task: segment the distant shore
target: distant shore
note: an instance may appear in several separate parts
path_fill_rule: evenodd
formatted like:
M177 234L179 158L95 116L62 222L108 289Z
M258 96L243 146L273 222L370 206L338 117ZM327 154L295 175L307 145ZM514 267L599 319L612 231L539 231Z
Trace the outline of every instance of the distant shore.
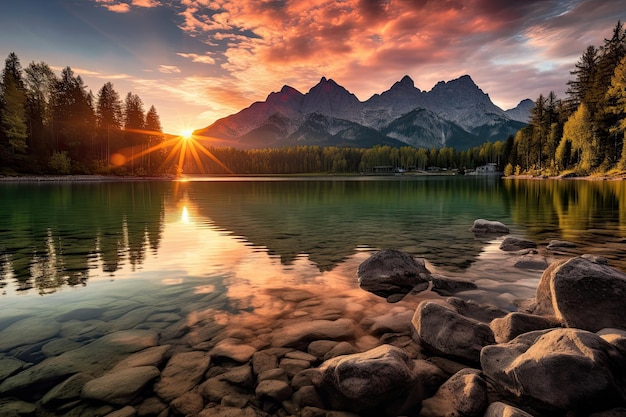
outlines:
M185 180L186 176L178 178L172 175L150 176L125 176L103 175L18 175L0 175L0 182L103 182L108 181L112 182L117 181L170 181L180 179ZM334 174L322 173L280 174L205 174L206 177L295 177L303 176L310 177L316 176L321 177L329 176L338 177L367 177L386 176L384 177L403 176L407 177L416 176L452 176L459 175L448 172L440 172L434 173L421 171L423 172L414 172L398 175L384 175L353 173ZM556 176L537 175L525 174L521 175L501 176L500 178L508 180L514 180L518 179L527 180L573 180L596 181L617 181L626 180L626 171L621 173L612 175L605 174L601 175L578 176L569 174ZM191 174L191 178L203 175L201 174ZM478 175L475 177L484 177L490 175Z

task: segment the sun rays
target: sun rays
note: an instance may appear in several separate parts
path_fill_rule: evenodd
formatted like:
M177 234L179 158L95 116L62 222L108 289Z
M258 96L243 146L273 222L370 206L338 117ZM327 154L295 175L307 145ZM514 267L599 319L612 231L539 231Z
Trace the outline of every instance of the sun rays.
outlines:
M115 154L111 156L111 161L116 165L126 165L132 161L154 152L166 150L167 154L164 160L159 167L159 172L165 169L173 163L176 165L176 175L180 176L185 168L192 164L198 169L200 173L207 173L201 156L204 155L219 166L226 172L232 174L233 172L199 141L199 137L193 134L193 130L189 129L183 129L180 135L176 135L164 134L160 132L141 130L133 130L133 132L154 136L163 136L164 140L148 148L137 153L132 152L130 157L114 158ZM202 136L202 140L212 140L212 138Z

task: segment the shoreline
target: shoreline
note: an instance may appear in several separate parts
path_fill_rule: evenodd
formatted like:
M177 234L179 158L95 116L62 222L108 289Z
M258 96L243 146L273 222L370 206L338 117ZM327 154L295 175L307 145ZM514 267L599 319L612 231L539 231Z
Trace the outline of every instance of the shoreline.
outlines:
M449 177L461 175L446 173L413 172L409 174L399 175L372 175L355 173L349 174L314 173L284 174L192 174L178 178L172 175L152 176L122 176L91 174L65 175L0 175L0 182L105 182L128 181L171 181L192 179L199 176L209 178L261 178L266 177L270 178L325 177L339 178L343 177L347 178L362 177L366 178L379 177L421 177L444 176ZM615 175L599 175L577 176L568 174L556 176L534 175L530 174L505 176L479 175L470 176L479 178L490 177L495 177L505 180L565 180L588 181L621 181L626 180L626 173L620 173Z

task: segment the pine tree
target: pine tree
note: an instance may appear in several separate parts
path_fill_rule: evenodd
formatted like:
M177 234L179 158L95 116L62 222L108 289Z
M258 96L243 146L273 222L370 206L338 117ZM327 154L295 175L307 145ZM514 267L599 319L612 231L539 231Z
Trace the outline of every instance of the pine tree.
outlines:
M26 94L22 77L22 72L20 62L15 53L11 53L6 60L2 76L2 88L1 92L2 104L0 115L0 124L3 136L6 144L12 153L18 152L22 153L26 151L27 145L26 140L28 136L27 131L26 108Z

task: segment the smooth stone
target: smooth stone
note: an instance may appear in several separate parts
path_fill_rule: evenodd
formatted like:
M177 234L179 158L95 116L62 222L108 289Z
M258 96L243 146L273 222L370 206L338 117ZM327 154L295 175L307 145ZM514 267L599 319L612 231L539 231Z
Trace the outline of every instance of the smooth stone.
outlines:
M7 379L0 384L0 393L16 392L21 390L32 391L37 391L46 386L54 385L68 376L81 372L88 372L94 375L99 374L128 355L147 348L157 345L158 335L155 331L145 330L133 330L131 331L122 331L109 334L79 348L64 353L58 356L49 358Z
M483 234L500 235L509 233L509 229L502 223L497 221L493 221L482 219L476 219L470 229L470 231L475 234Z
M94 379L94 377L87 373L78 373L70 377L50 390L41 400L41 403L48 408L56 408L65 403L78 400L80 399L83 386L88 382Z
M20 360L16 359L12 357L0 357L0 382L9 377L15 374L22 369L23 369L26 363Z
M519 251L525 249L529 249L536 248L537 244L533 241L527 239L511 236L507 236L502 242L499 249L503 251L512 252Z
M327 340L318 340L310 343L307 348L307 352L315 357L319 360L323 359L328 352L333 348L340 342Z
M29 416L33 416L37 410L37 406L31 403L19 400L12 399L8 399L4 401L0 401L0 415L10 417Z
M57 338L52 340L41 347L41 352L45 354L47 357L56 356L66 352L83 346L84 345L80 343L66 338Z
M386 407L392 402L404 397L410 390L416 379L413 362L404 350L388 345L382 345L366 352L342 356L325 361L319 368L319 374L313 381L315 386L326 400L330 402L331 409L359 412L366 410L370 412L381 407ZM418 402L422 398L413 398Z
M278 380L286 382L289 382L289 377L284 369L280 368L276 368L265 371L258 375L257 379L259 382L265 380Z
M61 324L55 319L44 317L31 317L14 323L8 327L0 331L0 352L5 352L19 346L35 344L52 338L58 334L61 328Z
M504 403L500 402L492 402L488 407L483 417L533 417L532 415L520 409Z
M551 240L547 246L547 249L551 250L566 249L576 248L577 246L576 244L568 241L556 240Z
M421 290L428 288L431 274L426 267L423 260L417 260L410 254L396 250L386 249L376 253L359 265L357 272L357 276L360 287L379 296L387 298L392 297L401 299L405 295L414 290L416 286L420 286Z
M255 393L258 398L268 397L273 399L277 401L283 401L287 399L292 395L292 391L288 383L283 381L275 380L263 380L256 386Z
M478 362L480 358L480 352L483 347L496 342L492 331L488 325L462 315L450 304L440 300L425 300L420 303L415 312L412 323L416 331L417 342L439 355L448 356L458 360L474 363Z
M524 333L539 330L554 328L560 326L560 322L553 317L540 316L517 312L513 312L502 318L496 318L489 324L494 334L495 339L497 343L505 343Z
M339 343L333 348L324 356L324 360L328 360L335 357L345 355L354 354L359 351L350 343L344 341Z
M188 392L175 399L170 403L170 407L173 411L179 415L187 416L188 415L197 415L204 407L204 402L202 397L200 394L193 392Z
M312 340L330 339L337 340L348 339L354 337L355 330L353 321L349 319L344 318L333 321L325 320L315 320L303 322L296 322L277 329L272 338L272 346L279 346L292 347L304 342L308 342Z
M615 347L594 333L577 329L555 329L525 333L508 343L486 346L481 353L481 363L484 374L502 394L510 398L516 403L531 407L539 414L557 415L575 411L583 415L622 404L626 401L625 376L622 370L626 368L626 360L619 353Z
M146 399L136 406L138 415L141 416L158 416L165 411L165 412L169 414L168 405L163 402L158 398L153 396Z
M274 369L278 367L278 360L276 356L272 354L265 351L258 351L253 354L252 359L252 365L253 371L255 375L259 375L268 370Z
M161 374L161 378L154 385L154 392L161 398L166 401L170 401L180 396L189 391L200 382L204 374L209 367L211 358L206 352L195 351L174 354L170 359Z
M447 296L455 294L460 292L477 289L478 288L476 284L470 281L458 280L453 279L439 276L432 276L432 286L431 291L435 292L440 295Z
M302 360L305 361L312 363L316 361L317 361L317 357L311 354L305 352L299 351L295 350L297 351L292 351L285 354L285 358Z
M378 316L373 318L373 323L369 329L371 334L379 336L385 333L410 334L412 330L411 322L414 312L410 310L406 310L395 314L391 313Z
M216 345L210 352L211 356L219 358L227 358L240 363L248 362L253 356L257 349L251 345L243 344L234 339L225 339Z
M114 366L113 370L142 366L153 366L160 367L164 360L166 355L170 348L170 345L161 345L146 349L131 355L123 359Z
M285 371L289 377L292 377L301 371L307 369L311 367L311 362L299 359L283 358L280 362L279 367L285 370Z
M577 256L566 261L558 261L551 264L543 273L536 291L537 306L534 313L542 315L553 315L567 327L581 329L595 332L605 328L615 328L626 329L626 274L621 271L606 265L598 264Z
M220 376L225 380L233 384L244 387L252 387L254 380L254 378L251 367L248 363L244 365L232 368Z
M472 369L465 369L453 375L450 379L443 383L434 396L423 401L420 416L427 417L454 417L458 416L477 417L482 416L488 405L487 394L487 383L480 375L480 371Z
M87 382L83 387L81 397L87 399L97 400L116 405L126 405L134 399L148 383L156 378L160 375L158 368L151 366L144 366L114 371L106 374L100 377Z

